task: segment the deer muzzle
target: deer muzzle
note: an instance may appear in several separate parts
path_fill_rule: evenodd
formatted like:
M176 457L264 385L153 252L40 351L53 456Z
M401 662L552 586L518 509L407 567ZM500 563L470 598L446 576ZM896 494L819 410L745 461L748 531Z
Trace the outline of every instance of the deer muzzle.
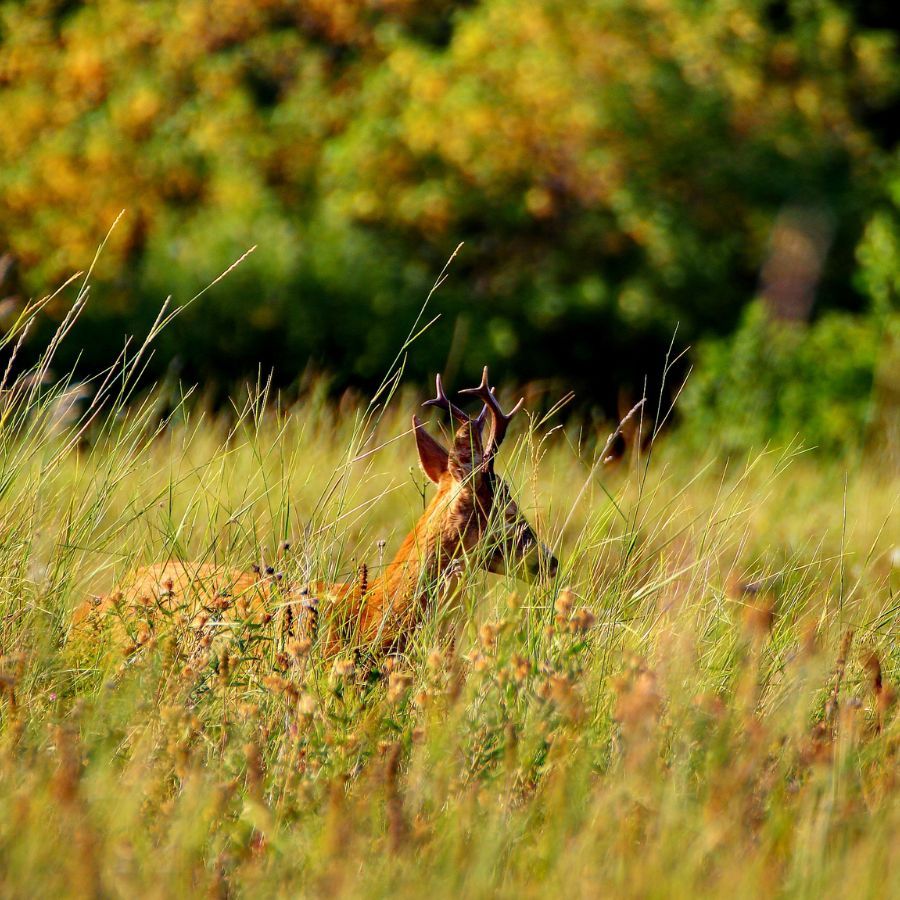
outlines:
M525 559L525 565L530 575L534 577L542 577L555 578L558 568L558 560L547 545L541 542L537 541Z

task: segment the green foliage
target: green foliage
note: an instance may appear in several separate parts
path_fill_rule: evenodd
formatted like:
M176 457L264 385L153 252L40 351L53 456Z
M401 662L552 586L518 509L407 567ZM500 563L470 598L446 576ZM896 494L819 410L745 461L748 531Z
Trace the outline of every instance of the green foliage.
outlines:
M787 444L799 437L801 444L840 454L858 448L866 441L871 423L884 402L886 415L897 416L896 398L879 396L878 383L897 368L900 345L900 315L857 316L830 312L811 325L773 320L761 300L749 306L734 335L700 345L696 369L691 376L680 405L686 425L701 445L712 443L729 452L748 452L767 443Z
M99 3L28 0L0 3L0 99L5 115L0 140L0 245L18 260L22 293L43 292L87 263L120 209L128 211L100 260L82 342L97 361L110 357L121 334L151 321L167 292L184 302L253 243L258 252L170 332L156 371L178 354L186 376L231 378L274 364L285 382L312 361L347 381L379 377L408 329L434 276L460 241L467 242L452 279L433 303L442 319L411 356L409 372L422 375L452 348L458 362L475 368L489 358L508 373L528 377L564 376L586 396L599 396L619 382L641 387L678 322L682 339L731 330L752 291L773 220L784 203L815 203L839 223L821 294L827 307L855 306L853 248L880 197L879 164L892 141L889 121L899 82L894 36L866 5L748 0L600 0L487 0L459 5L425 0L207 1L203 0L105 0ZM866 246L894 226L873 219Z
M882 442L896 442L900 436L900 247L900 157L895 157L882 176L883 198L871 214L857 249L857 283L870 305L866 315L829 312L809 325L773 320L762 300L748 306L733 336L701 342L696 365L680 404L688 426L702 446L711 441L727 451L747 452L768 442L787 443L798 437L804 445L840 454L862 447L874 433Z
M859 279L862 288L871 300L875 311L883 314L900 308L900 151L897 152L884 178L885 187L883 200L868 222L858 249Z

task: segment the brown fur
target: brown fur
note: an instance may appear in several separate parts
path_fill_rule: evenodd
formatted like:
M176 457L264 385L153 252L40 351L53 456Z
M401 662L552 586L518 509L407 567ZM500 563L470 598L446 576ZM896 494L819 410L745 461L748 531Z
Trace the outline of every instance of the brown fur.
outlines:
M366 568L352 583L285 584L275 575L204 564L173 562L141 568L108 595L83 602L75 612L73 626L76 633L112 620L123 633L124 640L139 645L151 637L147 632L166 619L218 616L223 621L245 619L264 624L277 618L281 631L295 637L311 637L318 622L327 622L328 632L320 635L324 652L365 646L375 652L401 649L426 612L429 597L449 598L454 590L456 561L478 555L492 511L497 521L498 546L478 560L484 567L497 572L506 561L505 546L516 560L529 560L553 571L556 562L521 515L504 483L484 464L479 423L471 422L459 428L451 451L441 447L414 416L413 424L421 466L438 490L382 575L370 579Z

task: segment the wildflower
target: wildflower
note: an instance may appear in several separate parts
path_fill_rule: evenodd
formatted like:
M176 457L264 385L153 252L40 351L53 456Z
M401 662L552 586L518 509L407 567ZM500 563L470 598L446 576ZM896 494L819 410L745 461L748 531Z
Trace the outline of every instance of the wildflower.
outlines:
M315 711L317 707L317 702L313 696L307 693L302 693L298 701L298 712L304 716L311 716Z
M355 672L355 665L351 659L340 659L335 661L332 670L333 677L342 678L351 678Z
M558 674L551 677L549 682L552 696L555 701L559 702L569 699L573 686L570 678L566 675Z
M538 696L545 701L551 701L564 714L574 720L580 719L584 713L583 705L575 689L573 682L567 675L557 673L548 677L538 689Z
M287 652L294 661L299 663L303 659L307 657L310 651L312 644L311 639L305 638L293 639L288 642L286 647Z
M591 629L596 622L596 616L584 606L575 613L569 624L569 629L574 633L585 633Z
M555 610L558 616L566 619L570 616L574 603L574 594L570 588L563 588L560 592L555 602Z
M405 695L412 683L412 676L408 673L397 671L390 673L388 685L387 697L389 702L396 703L400 701Z
M266 688L274 693L283 693L288 683L284 679L277 675L269 675L262 678L263 684Z
M513 677L516 682L521 683L525 681L529 675L531 670L531 665L529 660L518 654L513 654L511 661L511 665Z
M491 623L484 623L479 630L479 637L482 644L489 652L495 648L499 631L499 625Z

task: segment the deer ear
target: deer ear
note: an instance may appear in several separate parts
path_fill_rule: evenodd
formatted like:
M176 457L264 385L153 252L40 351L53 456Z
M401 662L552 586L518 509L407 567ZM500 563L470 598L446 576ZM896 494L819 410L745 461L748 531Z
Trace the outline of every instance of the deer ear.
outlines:
M471 477L473 473L480 470L483 460L483 447L480 428L476 423L471 422L461 426L456 433L453 448L449 456L448 468L455 480L461 482Z
M419 420L417 416L413 415L412 420L420 464L424 472L431 481L437 483L441 477L448 469L448 451L426 431L424 424Z

